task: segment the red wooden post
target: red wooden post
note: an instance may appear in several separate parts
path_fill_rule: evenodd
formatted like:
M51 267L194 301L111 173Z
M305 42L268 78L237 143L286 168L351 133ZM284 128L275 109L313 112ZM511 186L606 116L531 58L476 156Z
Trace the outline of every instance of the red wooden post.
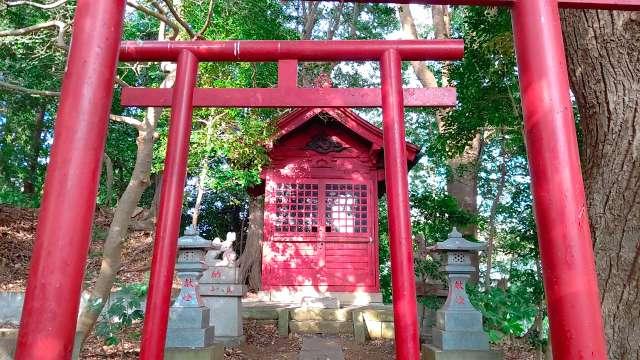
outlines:
M125 0L111 1L80 0L77 5L67 71L64 76L61 100L55 127L53 144L45 184L45 190L40 211L36 237L17 345L16 358L24 360L69 359L72 353L81 289L91 232L103 151L105 142L113 89L113 84L121 35L125 4Z
M607 359L588 216L584 192L568 78L557 0L518 0L512 10L515 43L517 55L525 125L525 136L528 153L541 257L551 330L553 354L556 359Z
M410 214L409 209L407 170L402 78L400 54L394 50L387 50L380 60L384 142L384 155L388 209L391 261L396 355L398 360L418 360L420 356L420 350L417 317L417 311Z
M184 188L187 170L187 162L192 122L193 107L192 102L198 67L198 60L192 53L185 50L180 53L178 58L176 79L174 87L171 117L161 194L156 230L149 288L147 299L140 358L147 360L163 359L172 285L177 251L177 240L179 235Z

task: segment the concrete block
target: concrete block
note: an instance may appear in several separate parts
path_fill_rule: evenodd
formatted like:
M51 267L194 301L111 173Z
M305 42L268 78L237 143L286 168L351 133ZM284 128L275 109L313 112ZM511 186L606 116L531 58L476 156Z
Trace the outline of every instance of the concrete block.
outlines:
M216 333L215 337L215 341L221 343L225 346L230 347L236 347L241 345L245 343L246 342L246 338L244 335L238 336L229 337L225 336L218 336Z
M482 314L478 311L475 310L465 311L460 310L450 311L439 310L441 311L437 311L436 320L436 327L440 329L445 329L448 331L476 331L483 332L482 321Z
M18 333L18 329L0 329L0 360L9 360L14 358L16 347L17 337Z
M205 348L211 346L214 342L214 327L212 326L203 329L193 328L167 328L166 348Z
M242 297L246 292L246 286L237 284L204 284L200 283L200 292L201 296L223 296Z
M302 350L298 355L298 360L344 360L344 354L340 351L310 351Z
M432 345L422 345L422 360L502 360L503 356L502 353L490 350L483 351L465 350L444 351L435 347Z
M277 310L278 314L278 323L277 321L278 329L278 335L281 337L287 337L289 333L289 323L290 313L288 308L280 308Z
M353 313L354 337L356 344L365 344L367 339L367 330L362 311L356 309Z
M340 301L335 297L312 297L308 296L302 298L301 303L302 308L327 309L340 309Z
M239 337L243 335L242 320L242 303L240 297L219 297L203 296L202 299L205 305L210 311L209 323L216 328L216 340L219 337Z
M391 308L367 308L363 310L363 314L365 318L365 320L383 322L394 322L393 309Z
M290 315L292 320L300 321L313 320L341 321L352 321L352 310L348 308L338 309L319 309L299 308L295 308L290 311Z
M311 336L307 336L303 338L302 349L298 357L299 360L344 360L341 343L335 339Z
M183 349L179 349L173 348L165 350L165 360L224 360L224 345L220 343L216 343L206 348L196 349L191 349L187 348Z
M353 322L319 321L290 321L289 326L291 333L306 334L326 334L335 335L337 334L352 335L354 330L353 326Z
M489 350L488 336L482 331L444 331L437 328L433 328L433 344L438 348L444 350Z
M384 339L394 339L395 337L394 324L393 322L382 322L381 325L381 338Z
M340 351L312 351L302 350L298 356L298 360L344 360L344 354Z
M168 328L205 328L210 325L209 321L210 315L210 309L206 307L170 307Z
M247 320L278 320L278 308L252 307L248 307L244 306L242 310L242 317Z

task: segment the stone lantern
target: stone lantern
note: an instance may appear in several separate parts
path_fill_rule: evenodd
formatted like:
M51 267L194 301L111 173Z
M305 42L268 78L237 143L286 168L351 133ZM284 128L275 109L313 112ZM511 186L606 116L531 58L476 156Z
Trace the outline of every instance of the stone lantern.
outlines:
M181 289L170 310L166 344L166 359L182 359L186 357L202 359L222 359L223 353L223 348L221 344L214 344L214 326L210 326L210 310L206 307L201 299L198 282L207 268L204 262L206 251L210 248L211 243L198 235L196 227L190 226L185 231L184 235L178 239L178 256L176 266L176 272L181 284Z
M473 254L485 249L485 244L466 241L455 227L446 241L436 244L435 250L442 254L442 270L446 273L448 280L448 296L446 302L436 313L436 323L433 329L432 344L425 345L423 349L423 358L431 360L442 359L466 359L487 360L502 359L501 354L490 350L488 338L483 329L482 314L473 307L466 292L466 285L471 275L475 272L475 268L472 264L471 259Z

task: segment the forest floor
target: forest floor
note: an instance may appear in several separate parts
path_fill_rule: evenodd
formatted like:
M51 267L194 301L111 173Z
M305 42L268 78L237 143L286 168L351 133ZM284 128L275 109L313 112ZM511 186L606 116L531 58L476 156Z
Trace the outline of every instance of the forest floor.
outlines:
M26 282L36 229L37 209L24 209L0 205L0 291L24 291ZM277 360L296 359L302 343L302 338L294 334L286 338L278 337L276 325L262 325L250 322L244 325L247 342L241 346L225 349L225 360L242 360L246 359ZM145 231L133 231L123 245L123 268L118 274L118 284L129 284L143 282L148 275L153 243L152 233ZM93 335L89 338L82 356L83 359L137 359L139 355L139 344L140 324L136 323L130 329L119 335L120 343L112 346L105 346L102 340ZM371 341L364 345L356 344L352 336L339 337L346 360L386 360L394 358L394 341ZM108 230L111 215L108 211L98 210L96 213L85 278L85 288L90 288L100 268L102 253L102 246ZM515 341L501 344L498 348L503 351L505 360L535 360L535 352ZM0 324L0 328L12 328L7 324Z

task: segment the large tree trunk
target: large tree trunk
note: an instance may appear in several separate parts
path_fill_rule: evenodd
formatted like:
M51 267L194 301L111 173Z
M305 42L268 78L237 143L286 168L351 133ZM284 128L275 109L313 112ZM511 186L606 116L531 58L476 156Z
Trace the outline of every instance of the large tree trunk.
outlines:
M619 360L640 359L640 112L640 13L584 10L565 10L562 14L572 86L580 112L580 121L583 137L583 169L594 247L609 354L609 358Z
M247 234L247 242L244 250L239 259L240 268L242 281L248 281L250 290L258 291L261 287L261 271L262 249L262 243L264 219L264 195L258 196L250 196L249 205L249 222Z
M462 153L448 161L450 173L447 179L447 193L457 200L459 206L471 214L477 214L477 198L478 164L483 144L483 138L478 133L467 145ZM445 39L450 37L450 18L447 6L431 5L432 22L434 26L434 35L436 39ZM414 19L409 5L399 5L399 16L402 29L406 39L419 39ZM438 81L435 76L424 63L412 60L411 65L418 79L424 88L439 87ZM471 260L476 270L471 276L470 282L476 283L479 279L479 256L474 254ZM446 114L446 110L436 111L436 120L439 130L443 131ZM465 236L477 238L477 227L473 225L459 229ZM449 86L448 72L445 63L440 80L440 86Z

